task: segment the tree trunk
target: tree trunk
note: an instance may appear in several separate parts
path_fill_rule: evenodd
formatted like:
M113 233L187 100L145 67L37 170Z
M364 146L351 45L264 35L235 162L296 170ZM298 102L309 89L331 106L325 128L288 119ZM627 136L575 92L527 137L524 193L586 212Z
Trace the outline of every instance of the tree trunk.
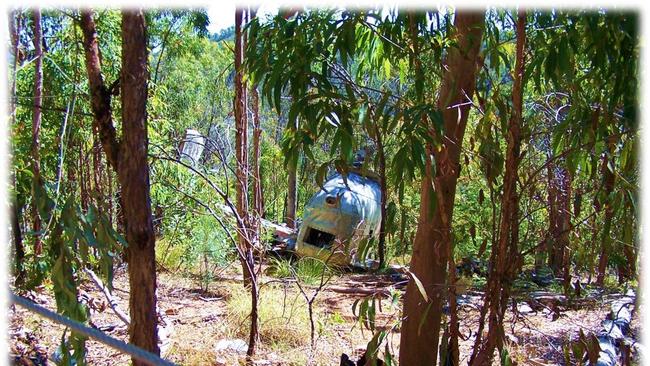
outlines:
M387 205L388 193L386 183L386 162L383 141L380 129L377 126L376 131L376 140L378 159L378 164L380 180L381 200L380 204L381 208L381 219L379 236L378 241L378 247L379 267L380 269L385 267L385 250L387 210Z
M252 165L253 192L252 196L253 206L252 228L255 238L253 243L259 243L260 233L260 219L263 215L262 183L260 171L260 158L261 156L260 145L261 131L259 113L259 98L257 88L255 85L251 90L253 119L253 128Z
M83 33L83 45L85 53L85 61L88 78L91 97L91 107L94 117L93 124L97 126L102 147L107 157L107 161L114 170L118 171L118 161L119 143L116 136L116 131L113 124L111 104L111 95L108 89L105 85L101 71L101 64L98 37L96 31L96 26L90 10L82 10L81 13L80 25Z
M609 197L614 188L615 182L615 174L609 168L609 157L613 153L616 141L615 137L610 137L608 140L608 146L609 154L604 157L601 172L603 177L604 193L604 202L599 202L598 208L604 206L605 211L604 218L603 231L601 235L601 242L600 253L597 271L596 285L603 286L607 270L607 266L609 259L609 253L611 249L611 239L610 234L612 221L614 213Z
M562 230L560 235L561 239L560 241L563 250L562 267L563 284L565 295L568 296L571 289L571 277L570 273L571 265L571 249L570 245L571 223L571 219L572 213L571 208L572 186L572 177L570 172L565 168L563 177L562 186L563 191L561 197L561 228Z
M101 72L101 64L95 23L89 10L83 10L81 14L80 24L84 37L83 43L91 97L91 107L94 117L93 122L98 130L102 148L105 152L108 164L117 172L118 183L121 188L119 192L120 213L118 217L123 216L125 234L128 245L126 252L129 275L130 292L129 302L131 321L129 331L131 343L152 353L159 354L157 327L156 295L155 240L151 212L149 170L147 158L148 148L146 103L148 74L147 69L147 43L145 17L141 10L123 10L122 29L122 70L120 79L122 110L122 142L118 141L112 119L111 100L111 93L104 83ZM134 365L144 365L141 361L133 360Z
M102 172L101 145L99 139L97 126L93 124L93 144L92 148L93 154L92 153L93 162L93 188L92 192L95 197L96 207L103 212L106 212L106 202L103 191Z
M519 203L516 188L518 177L518 168L520 163L523 87L525 39L525 28L526 16L524 11L520 10L518 15L517 28L516 61L512 96L513 100L513 112L510 119L509 130L507 136L507 145L503 191L503 202L501 206L501 216L498 245L492 248L490 272L483 308L489 308L489 327L487 339L479 352L474 350L469 364L476 365L490 365L492 360L495 347L502 348L504 335L503 320L510 295L510 286L518 269L519 256L518 249L519 223L518 217Z
M42 61L43 57L42 44L41 12L39 7L33 9L33 43L35 50L35 57L34 66L35 68L34 81L33 119L32 124L32 141L31 152L32 162L33 184L38 185L42 184L40 169L40 153L39 149L40 141L40 131L42 116L41 110L42 106L43 84L43 74ZM32 191L32 207L33 229L35 233L34 248L34 252L35 256L39 256L42 251L42 243L39 232L41 229L41 219L38 211L36 202L34 199L35 196Z
M286 204L285 221L288 227L293 229L297 229L296 220L297 198L297 162L295 165L291 163L287 167L288 180L287 185L287 195Z
M548 251L548 266L553 270L555 275L557 276L565 272L565 266L570 264L565 262L568 253L564 253L569 250L569 241L570 233L568 229L570 226L570 218L571 214L570 209L571 183L570 174L567 169L562 167L564 160L560 160L548 166L549 188L548 192L549 198L549 242L547 247Z
M248 158L247 154L248 144L248 131L246 107L247 96L246 89L243 78L243 54L245 47L242 30L244 23L245 11L238 7L235 15L235 84L234 111L236 131L235 143L236 145L236 206L238 213L242 219L243 227L237 227L238 239L238 244L242 252L247 253L250 244L248 241L248 228L250 221L248 206ZM251 276L245 269L247 264L242 261L248 260L241 258L245 286L251 285Z
M12 183L16 196L11 202L11 224L15 254L14 259L14 270L15 280L14 285L19 286L23 282L26 275L24 264L25 251L20 223L22 215L22 205L19 200L15 177L15 172L12 171L11 178ZM16 122L15 118L16 104L16 73L18 64L19 36L22 26L22 15L18 12L14 10L8 13L9 29L12 47L11 51L13 59L12 66L10 100L10 112L12 127Z
M144 13L140 10L123 10L122 23L122 61L121 84L122 118L122 132L123 140L118 168L119 180L122 188L127 242L129 281L131 290L129 300L131 321L130 330L130 342L135 345L153 353L159 354L157 328L156 291L155 240L152 220L150 196L149 168L147 159L148 149L147 122L147 82L148 78L147 39ZM144 365L144 363L133 359L133 365Z
M241 219L238 223L238 243L240 251L243 255L240 259L242 267L244 280L244 286L250 290L251 300L251 318L247 356L247 364L252 361L251 357L255 354L256 344L258 336L258 301L258 289L254 271L253 248L251 224L251 218L248 205L248 176L249 172L248 161L248 131L246 107L247 103L247 93L243 78L243 70L244 52L246 45L245 37L242 32L242 28L246 21L246 12L238 6L235 13L235 87L234 108L236 131L236 208Z
M400 357L400 365L436 365L443 297L447 293L445 284L448 261L447 255L451 240L450 230L457 179L459 173L460 151L466 126L469 109L465 95L470 96L474 94L478 55L484 24L484 13L458 11L455 18L456 31L454 35L458 46L449 49L438 102L438 106L442 113L444 124L444 136L432 136L443 144L440 150L435 150L429 145L428 152L434 155L436 168L434 173L431 160L427 159L425 176L422 182L420 212L417 231L414 242L410 270L421 282L427 295L427 300L423 297L412 278L409 282L404 300L404 318L402 326ZM444 198L444 205L438 204L435 208L431 204L435 193ZM435 192L432 183L435 179Z
M78 164L79 180L80 194L81 206L84 212L87 212L88 208L88 193L86 176L85 172L84 155L84 143L82 140L79 144L79 159Z
M9 29L12 45L11 51L13 59L12 62L11 87L10 96L11 99L10 104L10 111L12 123L15 123L16 97L16 85L17 81L16 79L17 67L19 63L19 48L20 44L19 39L19 35L22 30L22 16L18 11L14 10L8 13L9 21Z
M11 204L11 224L15 251L14 272L15 278L14 285L19 286L23 283L26 276L24 265L25 252L23 242L21 227L20 228L21 209L15 199Z

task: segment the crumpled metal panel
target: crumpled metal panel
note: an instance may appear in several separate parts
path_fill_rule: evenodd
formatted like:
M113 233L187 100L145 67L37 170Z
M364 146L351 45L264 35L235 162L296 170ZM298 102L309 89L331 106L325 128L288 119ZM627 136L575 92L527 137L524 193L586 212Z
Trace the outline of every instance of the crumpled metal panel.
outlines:
M381 220L381 193L379 183L371 178L355 173L347 173L347 186L341 174L335 175L326 182L321 190L314 195L304 209L303 221L299 231L296 243L296 252L302 256L316 257L330 264L343 266L362 263L366 258L356 258L356 253L361 240L365 238L377 237L379 233ZM329 246L323 243L331 237L327 234L334 234L334 239ZM310 232L315 229L319 231Z
M187 129L185 138L182 143L181 158L189 158L193 164L197 164L199 161L203 152L205 144L205 137L201 135L199 131L192 129Z

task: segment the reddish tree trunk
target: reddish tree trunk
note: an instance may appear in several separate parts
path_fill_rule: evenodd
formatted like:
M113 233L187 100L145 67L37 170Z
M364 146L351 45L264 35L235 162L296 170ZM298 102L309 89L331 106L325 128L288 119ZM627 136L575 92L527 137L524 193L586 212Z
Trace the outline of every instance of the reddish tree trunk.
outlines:
M247 98L246 87L243 81L243 69L244 53L246 42L245 37L242 32L242 28L245 23L246 12L238 7L235 13L235 86L234 109L236 132L236 156L237 162L236 177L237 211L242 219L238 224L238 244L243 257L240 257L243 272L244 284L250 291L251 299L251 305L249 341L247 352L247 362L250 363L255 351L258 334L258 312L257 307L258 293L257 284L254 272L253 245L250 238L254 237L251 231L251 218L248 205L248 176L249 172L248 161L248 131L246 107Z
M114 198L112 178L112 172L109 168L105 170L106 174L107 199L107 212L109 219L110 224L113 225L114 221Z
M148 148L146 104L147 100L147 49L146 26L143 12L139 10L123 11L122 28L122 70L120 82L121 86L122 118L122 141L118 142L112 120L111 95L102 78L96 27L90 11L86 10L81 13L80 25L83 31L85 58L91 94L91 106L94 116L93 123L97 126L101 143L109 164L117 173L118 182L121 188L120 197L121 214L124 219L124 229L128 246L126 251L128 264L130 291L129 301L131 320L129 332L132 344L156 354L160 353L157 342L155 239L151 214L149 172L147 157ZM141 361L133 360L134 365L144 365Z
M246 107L247 95L243 79L243 53L245 46L242 31L244 21L245 11L237 7L235 21L235 83L234 112L236 131L235 144L236 156L236 207L239 214L242 219L244 227L238 227L238 245L245 254L249 245L247 240L249 219L248 211L248 158L247 153L248 143L247 139L248 135L248 131ZM249 285L251 281L250 274L244 270L244 281L245 285ZM242 263L242 268L246 268L246 264Z
M610 235L612 220L614 216L614 212L609 196L613 191L615 184L615 173L609 169L610 162L609 157L612 156L616 142L616 138L612 136L608 138L608 154L604 157L601 169L601 173L603 178L604 200L597 203L596 208L598 214L603 207L605 212L604 219L603 230L601 234L600 247L600 253L597 271L596 285L603 286L607 270L607 266L609 259L609 255L611 248L611 239Z
M81 206L84 212L87 212L88 208L88 192L86 175L85 170L86 172L84 161L85 159L83 142L80 142L79 147L79 166L78 170L79 174L80 192Z
M460 151L469 111L465 95L473 95L474 91L478 56L484 25L484 14L458 11L455 17L457 47L450 48L447 59L438 101L438 106L442 113L444 124L444 136L433 136L442 143L441 149L427 148L435 157L436 168L434 173L431 160L427 159L425 176L422 181L420 212L410 267L411 272L418 278L426 291L428 300L424 299L414 281L410 280L404 299L404 318L402 326L400 354L400 365L436 365L442 307L442 300L446 293L446 283L448 259L447 255L451 239L449 233L453 209L457 179L459 173ZM444 198L444 205L438 204L435 211L431 202L435 193ZM435 192L432 183L435 179ZM460 107L448 108L453 105Z
M260 159L261 155L260 146L261 130L259 114L259 97L257 87L253 87L251 90L252 108L253 116L253 140L251 165L252 165L253 192L252 196L253 206L252 229L254 233L254 243L259 243L260 233L260 219L263 215L263 208L262 185L260 170Z
M32 162L33 184L38 185L42 184L40 168L40 131L42 116L41 110L42 106L43 84L43 72L42 61L43 57L42 44L41 13L40 8L34 8L33 13L33 41L35 57L34 65L35 69L34 82L33 117L32 124L32 141L31 152ZM33 198L32 203L33 231L38 233L41 229L41 219L37 207L36 202ZM42 242L39 233L35 234L34 249L34 255L39 256L42 251ZM31 197L36 197L33 193Z
M130 329L130 343L156 354L160 353L157 341L155 238L152 220L150 196L149 168L147 159L148 147L147 124L147 82L148 78L147 65L147 43L145 17L142 10L124 10L122 22L122 61L121 84L122 118L122 133L123 139L118 168L118 177L122 188L127 242L129 281L131 290L129 300L131 320ZM134 366L145 364L133 359Z
M91 107L94 116L93 123L97 128L101 142L102 147L112 168L117 171L118 163L119 142L117 140L115 127L113 125L111 103L111 95L108 89L105 85L101 71L101 64L99 46L95 23L92 17L92 12L88 10L82 10L81 13L80 25L83 33L83 45L85 53L85 61L88 78L91 97Z
M564 272L565 265L569 265L565 261L565 251L569 249L569 244L570 210L571 181L568 170L560 166L564 161L559 161L558 163L549 165L549 212L550 234L549 266L554 272L556 276Z
M106 203L103 191L102 172L101 145L99 139L97 126L93 124L93 144L92 148L93 154L92 159L93 157L93 190L92 190L96 203L96 207L104 212L106 211Z
M483 309L489 307L489 329L486 341L478 352L475 349L470 360L471 365L490 365L495 347L502 348L504 332L503 327L503 319L510 294L510 286L518 268L519 257L518 248L519 225L518 218L519 204L516 189L518 178L518 168L520 160L524 64L525 36L525 26L526 14L520 9L517 24L516 61L513 88L513 112L511 116L507 138L506 164L503 187L503 201L501 207L500 235L497 246L492 248L490 271Z

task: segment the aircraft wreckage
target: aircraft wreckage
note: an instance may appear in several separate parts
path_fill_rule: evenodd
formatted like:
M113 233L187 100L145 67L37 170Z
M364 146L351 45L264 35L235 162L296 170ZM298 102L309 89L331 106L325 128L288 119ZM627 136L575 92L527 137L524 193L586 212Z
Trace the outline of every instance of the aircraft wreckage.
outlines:
M341 266L370 267L372 261L366 258L367 247L370 242L378 239L381 221L381 190L378 175L364 168L365 150L358 152L354 162L348 173L344 175L337 173L331 176L305 206L301 224L297 232L283 225L279 225L263 219L261 224L274 232L275 242L274 251L279 252L288 251L304 257L315 257L331 265ZM206 139L194 130L187 130L185 140L181 148L182 155L196 164L200 159ZM221 210L231 216L230 209L223 204Z
M316 257L330 264L344 266L350 265L366 267L366 258L360 258L365 252L362 247L371 240L376 240L379 234L381 219L381 189L377 178L371 173L362 174L361 170L355 169L344 176L337 174L331 177L315 195L311 198L305 207L303 218L297 237L295 245L295 252L300 256Z

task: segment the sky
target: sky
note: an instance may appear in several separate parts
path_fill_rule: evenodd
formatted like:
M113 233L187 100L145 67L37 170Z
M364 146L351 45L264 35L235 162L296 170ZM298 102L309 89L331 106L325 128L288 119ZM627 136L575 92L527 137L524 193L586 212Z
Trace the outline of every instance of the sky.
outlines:
M210 23L207 30L211 33L217 33L221 30L230 26L234 26L235 14L235 3L227 1L219 1L215 2L207 8L208 15L210 20Z
M210 21L208 28L209 33L217 33L221 30L234 25L235 15L234 15L236 7L234 2L222 1L224 2L215 2L206 7ZM277 12L278 6L272 3L265 3L265 5L261 5L258 10L258 15L261 16L267 14L274 14Z

